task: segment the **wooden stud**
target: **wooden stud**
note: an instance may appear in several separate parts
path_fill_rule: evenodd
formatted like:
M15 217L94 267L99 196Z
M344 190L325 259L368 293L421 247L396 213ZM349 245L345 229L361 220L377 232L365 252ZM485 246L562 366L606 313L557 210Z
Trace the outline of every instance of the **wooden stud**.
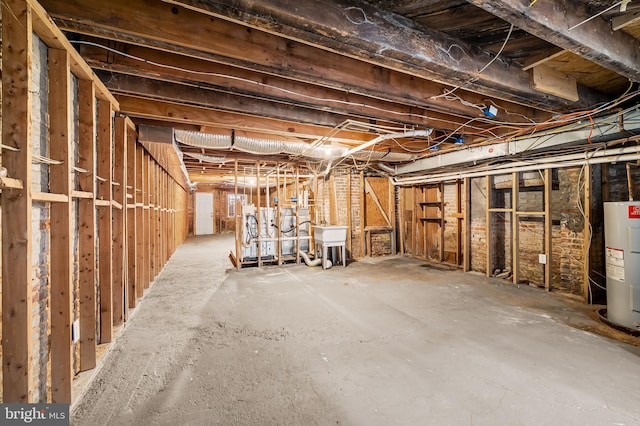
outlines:
M255 162L256 170L256 185L257 201L256 203L257 209L256 213L257 217L257 235L256 241L257 247L258 267L262 267L262 242L261 244L262 229L263 223L262 225L261 203L260 178L260 162Z
M456 221L456 265L459 266L462 264L463 238L462 230L464 218L462 204L463 203L462 196L462 183L459 178L456 182L456 214L457 212Z
M52 203L50 209L51 220L50 237L51 244L50 297L51 330L50 334L51 360L51 398L54 403L71 403L72 382L74 373L73 366L72 324L73 320L73 232L71 223L72 213L72 203L68 201L63 203ZM70 199L72 166L74 161L71 150L71 77L68 54L65 50L48 49L49 96L50 149L63 164L50 166L49 186L50 191L66 195Z
M396 220L396 214L395 191L395 185L394 187L393 182L390 177L388 180L389 202L389 214L391 230L391 254L395 256L397 252L396 241L396 235L397 231Z
M145 257L145 267L146 271L145 276L145 288L149 288L154 278L152 271L153 256L152 255L152 234L151 211L151 196L150 194L152 190L150 176L151 161L149 156L145 150L144 165L144 179L145 183L144 204L145 211L144 212L145 217L144 221L145 225L145 238L144 249L146 254Z
M347 220L346 220L348 228L347 233L346 249L349 256L353 255L352 254L352 233L353 235L352 215L351 208L352 210L351 190L351 186L352 172L350 168L347 173L347 185L346 189L347 195Z
M241 246L242 242L242 212L237 210L241 206L238 200L238 161L236 158L234 161L234 190L235 198L234 202L236 203L235 210L235 230L236 236L235 240L236 244L235 250L236 258L236 267L239 272L243 263L241 262L242 256Z
M96 183L95 179L96 171L95 155L96 151L96 133L95 128L96 106L95 86L91 80L79 80L78 85L79 119L78 167L89 172L78 174L78 186L81 191L90 194L90 198L79 199L78 225L79 233L78 251L79 265L80 355L80 372L95 368L96 364L96 264L96 212L95 199Z
M440 239L439 256L439 262L443 262L445 257L445 230L444 207L444 182L440 182L437 187L437 191L439 194L440 209L439 210L440 217L439 232Z
M471 223L472 219L471 214L471 191L470 178L466 177L463 182L464 190L464 239L463 262L463 269L465 273L471 271Z
M544 267L544 280L545 288L547 291L551 291L552 269L552 262L553 258L552 251L552 212L551 208L552 192L552 169L547 168L544 172L545 185L544 186L544 203L545 215L544 232L545 238L544 242L545 246L546 263Z
M128 127L127 130L127 193L133 196L127 200L128 205L133 205L134 208L127 209L127 284L127 305L130 310L136 307L138 290L137 288L138 270L138 261L137 244L138 232L136 224L137 210L136 206L137 173L136 148L136 137L135 130Z
M113 133L112 122L112 105L108 102L101 99L98 103L98 155L97 174L103 179L98 182L98 198L110 204L99 207L98 223L99 231L99 280L100 302L100 343L111 343L113 336L113 314L112 281L112 209L111 205L112 195L112 137Z
M9 175L23 182L23 189L3 190L0 200L2 207L2 343L3 403L33 403L32 381L33 377L32 364L32 284L31 280L32 260L31 196L32 180L31 173L32 93L30 89L31 75L32 29L30 4L23 0L3 0L1 5L3 21L2 30L2 144L20 149L18 151L2 150L2 163Z
M134 194L136 206L136 250L137 254L136 259L136 298L140 298L143 296L146 282L146 265L145 261L147 252L145 244L145 228L144 193L145 189L143 176L144 174L144 150L142 146L136 143L135 147L136 175L135 194Z
M583 173L584 185L584 202L583 206L584 212L584 232L583 254L584 258L583 281L583 295L585 302L589 303L590 283L590 268L591 262L590 257L591 229L591 200L592 196L591 191L592 168L590 164L585 164ZM576 196L580 197L581 193Z
M121 209L115 209L111 211L113 216L112 253L112 286L113 308L113 325L120 325L124 322L127 303L126 266L126 211ZM127 181L126 170L127 126L125 117L115 117L113 163L113 200L126 208L126 192Z
M365 201L365 181L364 172L360 170L359 179L360 187L359 185L360 201L360 233L361 257L366 257L367 253L365 245L365 221L366 215L365 208L366 210Z
M519 177L519 172L514 172L512 175L512 210L513 212L511 216L512 224L512 257L513 283L519 283L519 257L520 253L519 248L519 223L518 208L519 188L520 184Z
M486 191L485 209L486 225L486 243L486 276L491 276L493 271L492 270L491 255L492 257L492 247L491 240L492 236L491 227L491 211L490 211L492 203L491 197L492 189L492 183L493 179L491 176L487 175L485 179Z

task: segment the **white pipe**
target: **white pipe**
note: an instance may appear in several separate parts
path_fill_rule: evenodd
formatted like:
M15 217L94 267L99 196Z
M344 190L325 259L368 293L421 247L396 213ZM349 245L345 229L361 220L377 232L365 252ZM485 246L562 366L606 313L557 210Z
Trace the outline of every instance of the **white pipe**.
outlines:
M428 136L432 133L433 129L429 129L425 130L420 130L404 132L393 133L389 134L381 135L371 140L353 148L343 153L340 157L346 157L352 155L357 152L369 147L378 143L389 139L398 138L402 138L418 136Z
M306 265L311 267L315 266L319 266L322 265L323 258L317 258L313 260L310 259L307 254L301 251L298 251L299 256L302 257ZM331 260L327 259L325 265L325 269L328 269L332 267L332 263Z
M557 163L543 163L522 167L515 167L503 169L464 173L452 173L445 175L440 175L435 177L423 178L416 180L407 181L403 180L394 180L394 185L413 185L425 183L430 183L448 180L467 178L481 177L493 175L507 174L517 172L521 172L541 170L553 168L562 168L580 166L588 164L598 164L629 161L635 161L640 160L640 153L617 156L612 156L593 158Z

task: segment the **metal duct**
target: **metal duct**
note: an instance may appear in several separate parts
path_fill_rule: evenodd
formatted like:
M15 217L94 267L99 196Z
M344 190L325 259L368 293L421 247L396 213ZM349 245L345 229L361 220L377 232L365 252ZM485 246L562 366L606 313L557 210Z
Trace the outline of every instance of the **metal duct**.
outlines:
M236 136L232 144L231 135L223 135L181 130L175 130L175 138L177 142L194 147L212 149L231 149L256 155L272 155L283 154L306 157L317 160L326 160L330 158L341 158L348 155L358 160L365 161L406 162L415 159L415 154L361 150L356 152L345 147L331 146L331 155L327 155L323 146L312 147L310 143L300 142L294 142Z
M193 131L177 130L174 130L174 136L177 141L183 144L195 147L214 149L228 149L232 147L231 135L225 135L205 133Z

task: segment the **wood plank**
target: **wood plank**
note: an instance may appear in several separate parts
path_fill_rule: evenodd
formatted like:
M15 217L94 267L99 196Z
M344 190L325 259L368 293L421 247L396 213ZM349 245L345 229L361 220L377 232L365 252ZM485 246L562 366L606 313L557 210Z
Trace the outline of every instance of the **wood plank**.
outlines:
M31 107L33 92L29 89L32 78L31 57L33 40L31 18L31 7L26 0L3 0L1 4L2 24L2 125L2 144L20 149L16 151L2 150L2 163L9 175L23 182L23 189L3 190L0 200L2 208L2 376L4 403L34 403L32 383L34 376L32 365L33 358L32 299L32 232L31 217L32 199L31 190L32 186L31 165L32 141Z
M352 173L351 169L348 169L346 178L347 180L346 193L347 191L347 212L346 210L347 218L346 223L348 227L347 232L347 239L346 244L347 256L352 256L352 236L353 232L352 215L352 206L351 193L352 195L351 187ZM309 250L313 253L315 250Z
M579 100L578 88L576 78L544 65L539 65L531 69L531 84L533 88L543 93L563 98L575 102Z
M80 363L80 372L96 368L96 314L97 310L96 301L96 239L95 176L96 133L95 128L96 106L95 87L92 81L80 79L78 83L79 126L78 167L90 171L78 174L78 187L83 193L90 194L89 198L80 198L79 203L78 221L79 237L78 245L79 275Z
M392 226L391 221L385 210L372 186L369 181L369 179L365 179L365 188L364 190L366 194L370 195L371 199L373 200L375 204L378 208L380 213L388 226Z
M135 144L135 151L136 172L135 179L136 181L135 188L136 211L135 209L136 220L136 299L143 297L146 279L145 274L145 258L146 248L144 243L145 239L144 206L143 202L144 198L143 192L144 188L144 181L143 177L144 173L144 150L140 144Z
M81 199L90 199L94 198L94 193L92 192L84 191L72 190L70 195L72 198Z
M19 179L12 178L6 177L0 177L0 189L23 189L23 184L21 180Z
M70 67L74 74L82 79L93 81L96 89L97 96L104 100L108 101L118 109L117 102L113 96L98 77L96 76L80 55L53 21L43 7L35 0L27 0L32 10L33 21L32 19L33 29L38 35L49 47L67 51L70 56Z
M464 257L463 268L464 272L468 272L471 271L471 236L472 232L471 227L472 218L471 211L471 185L470 178L464 178L463 184L464 188L463 190L464 194L464 242L463 259Z
M591 183L592 175L592 168L590 164L585 164L583 172L584 186L584 202L583 206L584 212L584 226L583 259L583 281L582 285L583 295L585 303L590 303L590 274L591 268L590 249L589 251L591 240L591 211L592 187ZM578 193L578 197L582 196Z
M622 31L612 32L609 23L603 19L591 19L590 12L576 0L559 0L552 2L537 2L535 7L529 7L530 3L517 0L495 0L489 2L485 0L469 0L469 2L513 24L518 28L560 47L587 58L603 67L610 69L634 81L640 81L640 61L638 61L638 51L640 51L640 40L635 39L630 35ZM564 13L557 13L560 9ZM578 26L574 25L583 22Z
M126 311L128 305L126 292L127 288L126 281L126 212L122 208L126 203L126 171L127 127L125 118L121 116L116 116L114 124L113 173L112 179L120 185L114 185L112 191L113 196L112 205L116 209L112 210L113 219L112 240L112 287L113 309L113 326L121 325L125 321Z
M464 214L462 213L463 209L462 182L459 178L456 182L456 213L451 215L456 219L456 265L459 266L462 264L463 240L462 228L463 226Z
M395 256L397 251L396 242L397 227L396 222L396 206L395 191L395 187L391 178L387 178L388 186L388 190L389 198L388 203L390 211L389 215L391 219L391 228L392 226L391 235L391 254Z
M298 0L294 9L287 0L237 0L233 7L220 3L195 0L164 0L208 15L238 23L243 23L259 30L277 34L294 41L301 41L319 49L337 52L378 66L446 84L462 84L476 92L526 105L533 101L543 105L549 105L550 100L530 89L526 73L515 65L493 64L487 68L487 58L483 51L463 41L423 26L419 28L406 24L406 19L368 4L359 4L358 11L366 17L368 32L356 30L357 26L350 19L346 19L343 7L337 3L323 3L323 13L318 13L315 0ZM443 55L440 52L449 52L454 44L462 53ZM481 7L482 1L476 0L477 5ZM274 18L278 22L277 26L273 25ZM482 74L476 71L483 68Z
M625 27L635 23L640 22L640 10L615 17L611 20L611 26L614 31L617 31Z
M50 212L51 218L50 239L51 243L50 286L50 311L51 315L50 354L51 364L56 367L51 369L51 397L53 403L71 403L72 395L72 381L74 376L72 335L73 309L73 233L71 219L73 214L72 203L68 202L70 197L72 168L74 161L71 148L71 77L69 59L69 54L64 50L48 48L49 104L49 131L50 151L56 153L57 158L62 159L62 164L49 166L49 189L66 197L67 203L52 203Z
M552 242L553 238L552 219L552 169L549 168L544 171L545 186L544 187L544 197L545 219L544 230L545 238L544 243L546 258L546 263L544 267L544 281L546 291L551 291L552 285L552 271L553 259L552 248L553 250Z
M561 55L566 52L563 48L554 47L554 48L526 60L524 65L522 68L523 71L527 71L535 67L551 60Z
M100 343L108 343L112 341L113 335L113 304L112 281L112 238L113 232L112 228L113 220L111 203L112 197L112 107L110 103L104 100L99 100L98 107L97 175L105 179L98 182L98 196L100 200L95 203L100 206L98 215L99 255L99 295L100 307L99 314L100 322L99 326L100 338ZM106 203L102 205L99 201Z
M77 33L94 34L102 38L149 47L162 51L153 56L139 50L131 50L132 46L126 46L126 52L164 64L164 53L168 51L183 57L168 62L182 68L211 71L212 65L201 66L185 61L184 57L193 57L248 70L259 70L267 76L275 75L313 85L320 85L347 93L367 94L376 99L392 99L397 102L432 108L444 112L455 110L456 114L473 115L469 107L432 98L443 93L451 85L448 79L444 84L435 84L422 78L415 78L402 73L363 62L357 59L322 50L261 31L253 31L248 34L245 26L222 20L215 20L216 25L211 25L210 17L181 8L179 15L172 13L170 7L150 7L148 3L118 0L105 4L94 4L88 9L82 1L56 0L42 0L45 6L56 19L57 25ZM471 103L482 104L486 96L465 92L463 97ZM158 40L157 22L163 22L162 40ZM518 108L515 112L528 116L532 114ZM184 22L189 22L190 32L184 32ZM502 105L511 112L516 104ZM265 82L281 87L269 77ZM218 72L227 76L227 68L222 68ZM113 20L118 20L118 27L114 29ZM209 35L205 39L199 35L205 33ZM486 57L481 64L486 65Z
M520 187L519 172L514 172L512 175L512 180L513 184L512 189L512 207L515 214L511 214L512 226L512 255L513 283L519 283L519 257L520 253L519 246L519 224L518 209L519 187Z
M360 239L361 257L366 257L368 253L367 254L365 243L365 233L364 229L366 225L366 215L365 196L366 196L364 172L361 170L359 174L359 178L360 208L359 207L360 215Z
M68 203L70 198L68 194L63 194L44 192L32 192L32 197L33 201L40 202L56 204L59 203Z
M136 135L135 130L127 126L127 136L126 140L127 160L126 159L127 169L126 176L127 186L133 195L130 199L134 199L133 208L128 208L126 213L127 219L126 225L127 229L127 279L126 283L127 287L127 298L126 302L129 309L135 308L137 301L137 264L138 260L137 251L137 233L135 199L137 179L136 140ZM130 120L125 120L129 124Z
M485 187L486 195L485 206L486 246L486 276L491 276L493 272L492 267L491 259L492 255L492 245L491 241L492 235L491 228L492 218L491 209L492 202L491 198L493 177L488 174L485 179Z

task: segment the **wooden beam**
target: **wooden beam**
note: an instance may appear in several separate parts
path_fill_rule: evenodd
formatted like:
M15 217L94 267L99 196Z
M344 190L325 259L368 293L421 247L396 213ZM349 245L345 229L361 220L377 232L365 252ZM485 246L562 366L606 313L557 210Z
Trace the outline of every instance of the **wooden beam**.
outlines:
M486 67L491 58L488 53L459 39L453 38L442 32L408 24L406 18L367 4L360 4L357 10L345 8L338 2L323 2L323 13L318 13L317 4L314 0L299 0L293 9L287 0L237 0L232 6L225 3L205 2L198 0L164 0L211 16L279 35L292 40L367 62L375 65L444 84L462 85L469 90L496 98L524 104L536 103L541 106L550 106L549 99L529 87L527 74L514 65L496 63ZM360 26L365 19L368 31L363 31ZM482 68L486 68L482 73L476 72Z
M78 252L79 270L80 372L96 368L96 300L96 222L95 196L96 186L95 178L96 166L95 160L96 148L96 133L95 129L96 109L95 84L90 80L82 80L78 81L78 103L79 125L78 166L88 172L78 174L78 186L81 191L91 194L90 198L79 199L78 225L79 233Z
M33 41L31 16L32 12L29 2L22 0L3 0L1 4L2 24L2 144L19 150L2 150L2 166L6 168L9 175L23 182L23 189L4 189L0 198L2 219L2 378L4 403L33 403L33 374L32 283L31 276L32 266L32 194L31 160L32 146L31 137L32 92L29 87L32 80L31 58Z
M113 220L112 249L112 267L113 322L114 326L120 325L125 321L128 302L126 279L127 268L126 263L126 243L127 239L126 232L126 213L121 206L126 206L127 164L127 119L121 116L116 116L114 126L113 175L113 182L119 185L114 185L112 190L113 198L112 202L119 204L121 208L112 210Z
M365 188L365 181L364 172L361 170L359 174L359 181L360 205L359 209L360 213L360 237L361 255L363 258L367 256L365 241L365 217L366 219L365 202L366 197Z
M640 10L637 11L614 17L611 22L611 26L614 31L617 31L623 28L635 23L640 22Z
M518 0L469 0L469 2L513 24L517 27L535 36L574 53L628 78L633 81L640 81L640 41L625 32L612 32L608 23L602 19L590 19L590 12L576 0L558 0L551 2L542 1L530 6L530 2Z
M48 47L66 51L70 56L70 68L76 76L82 79L90 80L95 84L97 96L102 99L110 102L117 110L117 102L113 96L104 85L101 80L97 77L68 40L60 29L55 24L42 6L35 0L27 0L32 10L33 21L33 29Z
M217 19L212 26L210 17L193 11L155 3L151 6L142 2L127 2L123 0L114 0L108 4L93 4L89 9L82 1L52 0L42 0L43 4L62 29L83 34L88 34L120 42L150 47L158 50L220 63L231 66L295 80L305 84L320 85L348 93L353 93L420 106L446 113L455 110L457 114L469 115L478 114L467 107L434 97L442 94L452 84L448 77L441 83L435 83L392 70L385 64L381 67L358 59L323 50L261 31L252 31L248 33L245 25ZM459 90L458 93L471 103L482 104L487 96ZM515 104L498 101L500 106L512 112ZM413 73L422 77L426 70L413 68ZM387 58L383 53L375 56L378 62ZM464 55L461 50L459 55L453 54L451 60L455 60ZM184 22L189 22L190 31L184 31ZM483 67L490 58L481 56ZM158 33L158 22L162 22L162 32ZM521 115L532 116L523 111L514 111ZM444 51L448 51L453 44L444 46ZM115 19L119 22L117 28L112 24ZM190 68L191 63L187 62L182 67ZM205 67L196 69L210 71L210 67ZM410 46L418 51L422 46ZM139 50L131 52L136 56ZM338 17L344 16L340 10Z
M63 194L44 192L32 192L32 200L35 202L54 203L68 203L70 198L68 194Z
M73 245L74 233L71 222L72 214L72 202L54 203L50 206L51 223L50 235L51 245L50 297L51 327L50 341L51 351L51 364L56 367L51 369L51 397L53 403L71 403L72 395L72 382L74 374L73 363L72 327L73 317ZM56 153L56 157L62 160L62 164L50 166L49 189L67 197L69 201L72 188L71 183L72 166L74 162L71 146L71 75L68 52L64 50L48 48L49 104L49 129L50 151Z
M23 184L21 180L19 179L12 178L6 177L0 177L0 189L23 189Z
M434 83L423 80L416 80L398 73L391 87L384 86L388 93L383 95L388 101L355 93L265 74L220 64L129 45L125 48L128 54L176 67L172 70L127 57L108 55L106 50L94 46L78 45L83 56L94 69L104 70L111 75L124 74L197 87L203 86L213 91L244 96L248 102L252 99L300 105L311 109L375 120L411 123L415 125L450 130L455 130L468 120L460 115L477 116L477 109L434 96L433 101L429 97L417 98L414 93L432 92ZM518 114L527 116L538 115L531 108L500 101L501 107L517 114L514 118L517 122L526 120ZM482 103L482 97L473 93L460 91L467 102ZM195 74L181 69L206 70L215 69L215 73ZM119 86L120 93L124 92L125 87ZM481 123L474 123L479 127L486 127Z
M112 341L113 335L113 325L112 258L113 252L112 248L113 222L111 201L112 197L112 137L113 133L112 118L112 107L110 103L101 99L98 103L98 122L97 173L103 180L99 180L97 194L100 200L108 204L100 205L98 218L99 238L99 269L98 274L99 278L100 322L100 343L108 343Z
M185 123L239 130L258 131L266 134L307 139L325 138L331 128L305 124L296 123L268 118L253 117L246 114L223 112L211 108L199 107L168 102L149 100L121 95L117 97L120 102L121 112L132 117L136 117L156 119L169 119L173 121ZM357 144L372 139L369 133L351 131L342 131L338 137L331 137L332 141Z

